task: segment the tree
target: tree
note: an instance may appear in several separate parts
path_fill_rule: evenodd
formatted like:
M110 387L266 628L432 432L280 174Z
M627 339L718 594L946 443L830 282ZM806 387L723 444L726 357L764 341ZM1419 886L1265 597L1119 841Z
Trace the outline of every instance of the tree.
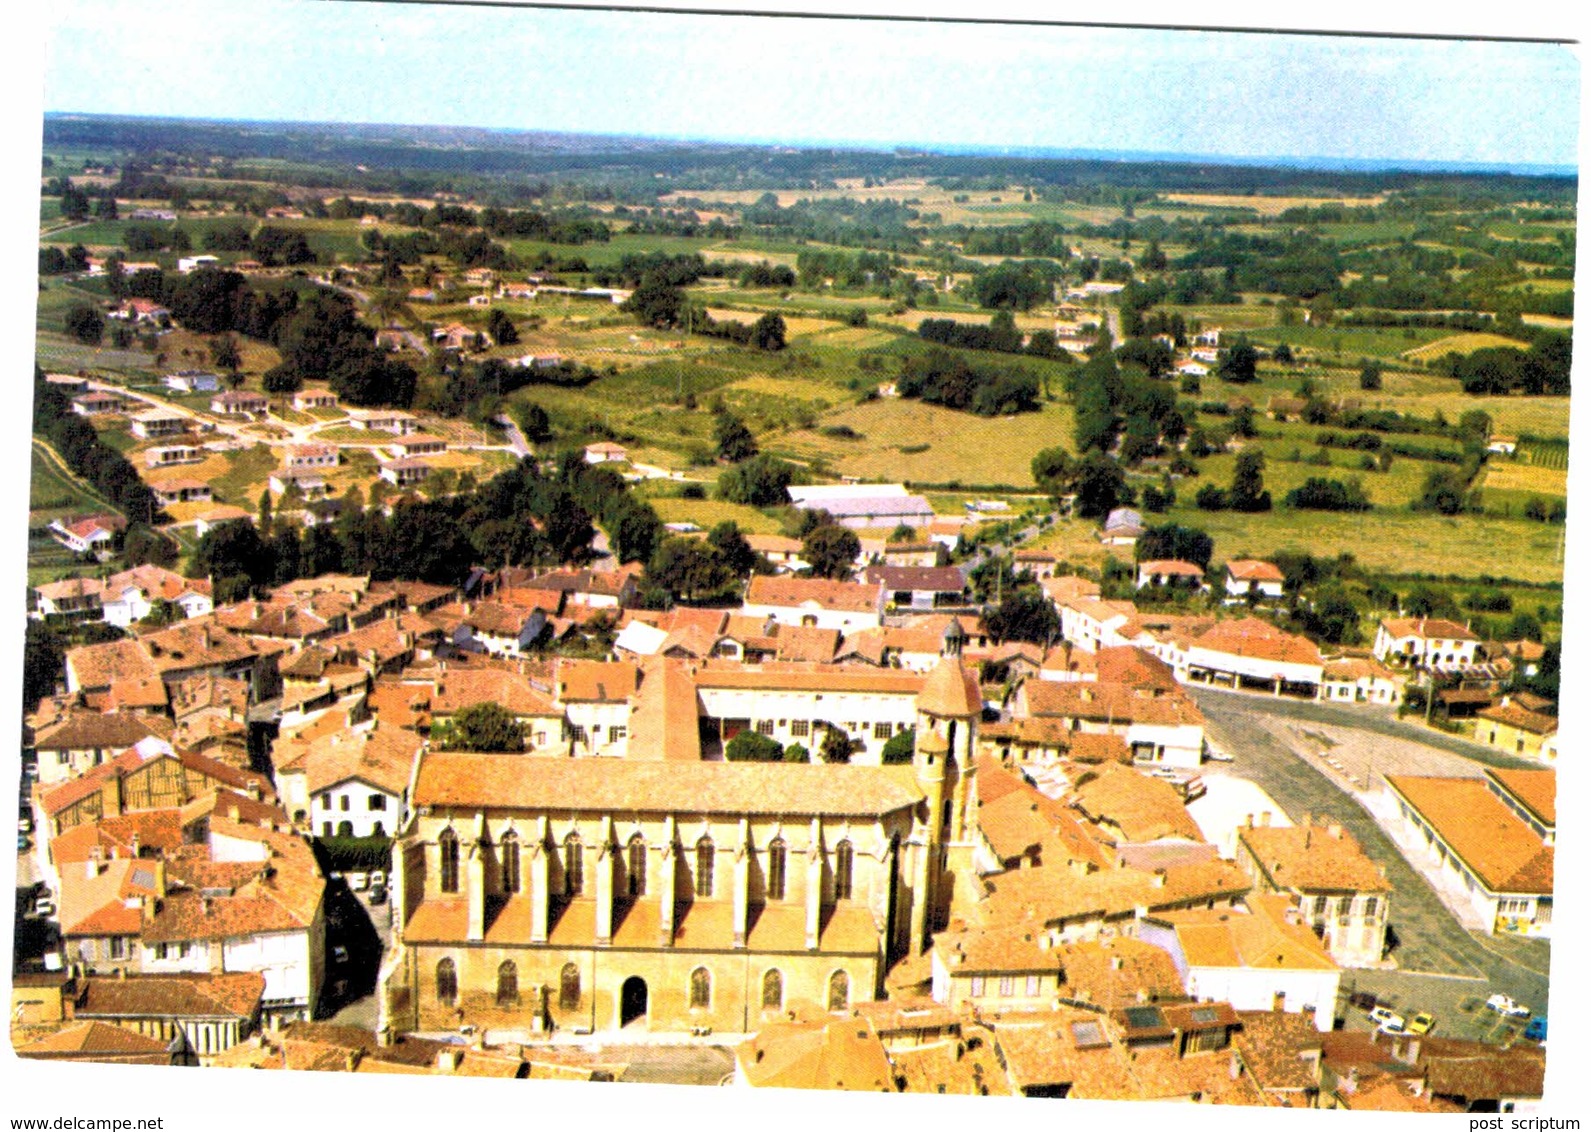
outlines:
M90 200L86 193L66 179L60 193L60 211L63 218L74 221L82 221L88 218L90 207Z
M1191 562L1207 570L1213 553L1214 541L1209 534L1201 530L1172 523L1147 529L1135 545L1135 558L1138 562L1167 559Z
M1291 364L1294 360L1294 355L1290 347L1286 342L1282 342L1273 351L1273 359L1277 362L1283 364Z
M1007 594L999 605L985 615L985 624L991 636L1000 641L1014 640L1042 644L1049 644L1059 630L1059 618L1053 602L1040 590L1030 586L1017 589Z
M641 324L661 328L669 328L679 324L685 304L684 290L670 282L663 274L650 272L643 276L638 285L620 309L634 315Z
M217 585L224 579L233 580L231 588L236 589L235 579L244 578L246 594L249 585L264 585L273 573L273 555L254 524L245 519L222 522L211 527L200 539L193 558L193 573L209 577ZM219 605L223 600L218 594L215 599Z
M263 389L268 393L284 396L297 392L303 388L304 382L302 374L296 369L285 364L279 364L266 371L262 379Z
M1245 439L1257 437L1258 433L1254 410L1251 405L1241 405L1233 415L1232 436Z
M1115 459L1097 451L1090 453L1077 463L1070 486L1076 495L1075 511L1081 518L1102 518L1118 506L1131 502L1133 495L1126 483L1125 474Z
M898 731L887 741L882 750L881 759L883 765L897 765L910 764L914 759L916 742L915 727Z
M751 332L751 343L759 349L771 352L776 352L786 347L786 328L783 318L776 312L768 312L760 317L753 326Z
M513 418L526 440L533 444L545 442L552 436L549 416L542 407L532 402L516 402L513 411Z
M718 524L709 532L705 541L727 569L737 577L745 578L756 568L759 556L751 547L736 523L728 519Z
M519 333L512 319L503 308L493 307L488 317L487 332L496 345L504 346L516 344L519 340Z
M1359 386L1362 391L1377 391L1383 388L1383 375L1381 365L1373 360L1365 360L1362 364L1359 375Z
M727 761L766 762L780 762L785 760L785 750L776 740L748 728L739 731L724 747L724 755Z
M715 437L718 459L737 464L757 455L758 449L754 436L743 420L727 410L718 415L715 425Z
M1245 513L1271 510L1271 498L1263 484L1264 457L1261 449L1250 447L1239 453L1236 461L1231 489L1227 494L1227 508Z
M169 537L141 523L134 523L128 528L124 537L122 555L130 567L147 563L166 568L174 567L178 557L178 547Z
M826 722L815 724L815 731L821 735L818 751L821 761L828 764L849 762L852 754L852 743L848 733L835 725Z
M815 528L803 539L803 559L809 563L813 576L843 580L849 577L861 552L859 539L855 532L836 523Z
M671 538L664 541L654 552L647 568L648 579L678 599L689 601L718 596L734 584L735 576L715 552L702 541Z
M23 662L23 703L25 711L32 711L42 698L52 695L64 676L64 646L59 636L46 622L29 618L26 623Z
M1056 497L1068 493L1073 472L1073 462L1069 453L1062 447L1051 447L1039 451L1032 459L1030 466L1032 476L1040 489Z
M88 345L98 345L102 341L106 321L94 307L83 303L70 308L65 315L65 331L79 341Z
M467 706L454 714L445 739L448 749L478 752L502 752L515 753L524 751L524 736L522 723L498 703L484 702Z
M1230 349L1224 352L1218 365L1218 376L1231 383L1247 383L1255 381L1257 377L1257 350L1241 334Z
M718 479L718 496L724 500L759 507L781 506L789 502L788 487L793 479L794 470L789 464L765 454L756 456L723 472Z
M212 363L226 371L230 375L237 375L242 363L242 357L237 338L231 334L224 334L208 343Z
M1462 474L1449 469L1437 468L1428 473L1420 496L1412 506L1417 510L1430 510L1449 516L1458 514L1464 509L1467 483Z

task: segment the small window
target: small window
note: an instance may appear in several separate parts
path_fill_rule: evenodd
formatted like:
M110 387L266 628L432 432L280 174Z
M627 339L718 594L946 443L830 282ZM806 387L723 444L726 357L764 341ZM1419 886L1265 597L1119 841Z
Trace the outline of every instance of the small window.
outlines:
M510 960L502 963L498 968L496 1001L499 1008L510 1008L518 1006L519 998L516 964Z
M613 744L625 739L627 734L626 727L622 726L609 726L609 743Z
M351 806L351 800L348 794L340 795L340 810L346 812L350 810Z
M436 996L441 1004L451 1006L456 1003L458 995L456 968L452 958L444 958L438 964L436 970Z
M579 1008L581 997L581 981L579 969L574 963L565 964L560 972L558 1005L560 1010L571 1011Z
M689 990L689 1003L691 1008L707 1009L711 1005L711 975L705 967L698 967L691 972Z
M1006 975L1008 976L1000 976L998 986L998 992L1001 997L1010 997L1014 995L1015 991L1015 977Z
M874 739L888 739L892 737L893 733L893 727L891 723L883 722L885 723L875 723L873 729Z
M110 957L113 959L123 959L127 957L127 941L126 937L114 936L110 938L109 945Z
M1025 995L1029 997L1036 997L1040 992L1040 980L1039 976L1033 975L1029 975L1026 979Z
M384 811L386 808L386 796L382 794L370 794L367 800L368 805L367 808L371 811Z
M775 729L775 725L773 720L759 720L756 725L756 729L757 733L763 736L773 736Z
M845 1010L849 1004L850 983L848 974L843 970L836 970L831 975L829 982L828 1007L829 1011L838 1011Z
M810 722L806 720L795 720L790 724L791 735L796 738L807 738L810 734Z
M578 835L572 833L566 837L564 844L565 855L564 866L564 894L571 897L579 895L583 889L583 858L582 845Z
M333 834L333 824L329 821L323 821L322 826L322 835L326 837L331 837Z
M628 894L632 897L642 896L646 893L647 867L645 840L638 834L629 841L627 860L627 884Z
M971 976L969 992L972 997L981 997L985 992L985 977L980 975Z

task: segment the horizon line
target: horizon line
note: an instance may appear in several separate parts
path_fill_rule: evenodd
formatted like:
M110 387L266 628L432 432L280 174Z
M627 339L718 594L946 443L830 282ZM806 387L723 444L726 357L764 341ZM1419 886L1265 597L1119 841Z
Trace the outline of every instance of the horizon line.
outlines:
M721 146L818 150L889 156L903 150L914 156L1019 158L1025 160L1078 160L1104 163L1169 165L1210 163L1264 169L1291 168L1325 172L1374 173L1455 173L1578 178L1578 164L1522 161L1517 163L1449 158L1357 156L1214 153L963 142L932 142L807 138L794 140L751 137L681 135L572 130L567 128L446 123L385 122L330 119L214 117L176 114L141 114L110 111L45 108L42 116L247 126L430 130L469 130L502 135L552 135L561 137L650 142L684 146Z

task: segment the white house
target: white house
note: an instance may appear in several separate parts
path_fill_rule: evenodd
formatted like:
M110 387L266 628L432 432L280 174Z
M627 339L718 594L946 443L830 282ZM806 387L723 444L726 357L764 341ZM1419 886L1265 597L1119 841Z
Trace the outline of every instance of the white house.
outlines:
M206 457L205 449L197 446L184 444L157 447L146 450L145 455L146 466L152 468L202 462Z
M337 467L339 458L338 450L335 446L317 443L309 443L288 446L284 458L284 469L329 468Z
M126 628L148 616L157 601L164 600L176 605L187 619L210 613L214 609L209 580L193 580L152 564L144 564L111 576L104 584L104 619L111 624Z
M609 442L598 442L586 446L584 450L584 459L587 464L599 464L609 462L623 462L628 460L628 451L624 446Z
M882 626L885 603L885 589L881 583L867 585L822 579L759 575L752 578L740 613L750 616L773 619L781 624L814 626L849 632Z
M1380 621L1374 644L1374 654L1379 661L1396 666L1439 671L1465 668L1475 665L1480 640L1468 627L1449 620L1434 618L1391 618Z
M1399 683L1391 671L1371 657L1346 657L1331 658L1324 662L1322 679L1318 696L1323 701L1350 703L1367 703L1394 707L1398 701Z
M180 274L188 274L203 268L212 268L218 266L220 261L217 256L206 254L191 256L179 257L176 265Z
M1310 1013L1319 1032L1333 1030L1341 970L1284 895L1249 895L1243 907L1165 911L1139 923L1137 937L1168 950L1191 998L1227 1003L1240 1010Z
M302 797L298 792L299 783L282 782L293 777L291 773L279 773L284 804L295 812L304 808L300 802L307 799L307 823L318 836L363 837L393 836L407 820L408 791L415 762L424 742L416 732L376 723L364 730L335 732L313 742L294 767L302 769Z
M163 381L166 386L174 391L189 393L219 391L221 381L217 375L206 371L188 370L165 375Z
M1195 590L1203 589L1204 570L1195 563L1178 560L1148 560L1139 564L1135 589L1149 587L1180 587Z
M1256 688L1281 693L1316 695L1323 678L1324 663L1316 646L1306 638L1291 634L1259 618L1249 617L1219 623L1193 639L1175 663L1180 680L1224 685L1234 688Z
M1234 560L1226 563L1224 587L1229 601L1242 601L1252 596L1258 599L1281 600L1284 596L1284 576L1281 570L1271 563L1258 560Z

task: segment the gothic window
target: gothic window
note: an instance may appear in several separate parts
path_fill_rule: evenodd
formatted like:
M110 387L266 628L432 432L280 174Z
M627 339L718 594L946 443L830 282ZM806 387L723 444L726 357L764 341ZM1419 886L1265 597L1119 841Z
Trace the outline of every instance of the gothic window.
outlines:
M438 963L436 971L436 992L438 1001L445 1005L454 1005L458 997L457 977L455 964L451 958L444 958Z
M704 836L696 845L695 896L709 898L713 896L714 880L713 874L714 866L715 850L710 838Z
M834 895L836 900L851 898L853 885L853 852L851 844L848 840L842 840L836 845L834 863Z
M440 888L443 893L456 893L459 889L459 845L457 835L449 828L443 830L438 839L438 845L440 860Z
M692 1008L708 1008L711 1003L711 975L705 967L699 967L690 972L689 1003Z
M504 892L511 894L521 892L520 847L518 837L512 831L502 837L499 849L502 875L502 887Z
M627 882L628 894L633 897L645 896L647 863L645 842L638 833L630 841L628 847L627 872Z
M564 844L565 855L564 866L564 894L571 897L579 895L583 889L583 860L582 845L579 836L572 833L566 837Z
M762 1009L775 1010L781 1009L783 1004L783 986L782 973L777 969L770 969L764 974L762 988Z
M498 1006L506 1008L518 1006L519 998L516 964L510 960L502 963L498 968L496 1001Z
M832 973L829 981L828 1000L828 1010L833 1011L838 1011L846 1009L849 1003L849 976L844 970L837 970Z
M563 966L560 976L558 1005L560 1010L569 1011L579 1008L581 996L581 981L579 969L573 962Z
M767 869L766 882L767 898L771 900L781 900L785 899L786 883L786 846L782 839L775 839L769 846L767 856Z

